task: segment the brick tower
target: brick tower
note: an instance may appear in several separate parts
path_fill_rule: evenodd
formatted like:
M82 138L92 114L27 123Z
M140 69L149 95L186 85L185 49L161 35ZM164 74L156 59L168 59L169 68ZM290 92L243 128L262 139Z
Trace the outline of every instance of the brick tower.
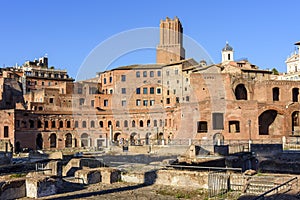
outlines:
M173 20L167 17L166 20L161 20L160 23L160 43L157 47L157 63L163 63L167 64L185 59L185 50L183 47L183 29L181 23L177 17L176 16Z

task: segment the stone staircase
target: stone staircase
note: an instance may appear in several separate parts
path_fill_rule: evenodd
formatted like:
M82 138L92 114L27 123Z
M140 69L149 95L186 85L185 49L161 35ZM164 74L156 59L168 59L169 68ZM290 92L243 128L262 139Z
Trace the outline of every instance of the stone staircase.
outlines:
M273 177L252 177L252 178L248 180L246 184L244 189L244 193L252 195L259 195L270 190L278 185L275 181Z

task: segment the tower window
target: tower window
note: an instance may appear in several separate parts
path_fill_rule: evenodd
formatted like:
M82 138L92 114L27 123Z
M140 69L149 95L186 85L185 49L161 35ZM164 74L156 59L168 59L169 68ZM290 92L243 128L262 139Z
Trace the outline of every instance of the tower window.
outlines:
M228 60L232 59L231 58L229 53L228 56Z

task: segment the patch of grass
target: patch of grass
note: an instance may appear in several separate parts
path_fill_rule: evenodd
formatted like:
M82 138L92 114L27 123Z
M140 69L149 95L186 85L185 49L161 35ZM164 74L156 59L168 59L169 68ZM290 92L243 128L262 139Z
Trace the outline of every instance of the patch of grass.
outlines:
M182 198L187 199L191 198L189 194L188 193L180 192L180 191L176 193L175 196L177 198Z
M155 192L158 194L165 196L172 196L179 199L189 199L193 198L204 199L206 196L207 198L207 190L203 189L198 189L193 190L174 188L162 188L164 189L159 189Z
M27 175L23 173L18 173L20 174L12 174L11 173L10 178L19 178L24 177Z

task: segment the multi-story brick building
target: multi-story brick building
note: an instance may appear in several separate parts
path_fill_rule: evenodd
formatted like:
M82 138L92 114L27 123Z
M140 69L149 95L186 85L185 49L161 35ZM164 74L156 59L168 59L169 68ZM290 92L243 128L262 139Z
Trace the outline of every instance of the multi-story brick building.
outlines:
M292 136L299 135L300 122L299 117L299 94L300 82L283 80L277 80L271 71L260 69L246 60L235 61L233 48L227 43L222 50L222 62L218 64L208 65L203 60L198 63L192 59L185 59L185 51L182 45L182 26L178 18L172 19L161 20L160 43L157 48L157 64L132 65L124 66L98 73L96 78L79 82L75 82L67 75L66 71L48 68L48 59L44 58L31 62L26 62L23 67L17 68L2 69L0 79L2 96L1 103L1 119L0 137L5 140L19 152L22 148L43 149L92 148L107 147L109 143L134 145L165 144L173 143L178 139L195 139L215 142L219 140L258 140L279 139L283 136Z

